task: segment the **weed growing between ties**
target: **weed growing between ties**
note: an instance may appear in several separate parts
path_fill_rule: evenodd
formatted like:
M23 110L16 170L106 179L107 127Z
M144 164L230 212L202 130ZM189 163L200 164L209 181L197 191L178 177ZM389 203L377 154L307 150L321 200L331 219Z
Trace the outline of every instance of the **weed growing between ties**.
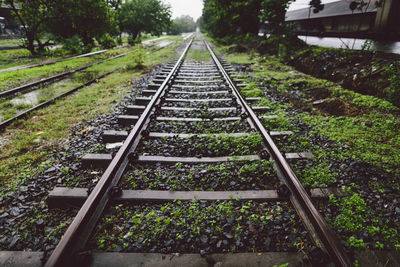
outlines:
M207 157L220 156L254 155L261 150L262 140L261 136L257 133L251 133L248 135L240 136L236 137L227 135L220 135L218 136L212 135L204 137L202 136L192 136L188 138L181 138L167 137L154 140L154 139L143 140L138 149L138 153L145 153L153 155L176 156L203 156Z
M149 127L151 131L160 132L199 134L227 133L244 132L251 131L247 122L242 120L237 121L231 121L227 122L223 121L205 121L187 122L177 121L163 122L151 123Z
M311 244L304 229L292 208L285 203L258 203L250 201L222 201L210 202L200 201L184 202L176 199L174 202L161 205L143 205L130 208L121 205L112 208L110 213L103 219L91 246L98 250L113 251L169 253L174 252L199 253L277 251L301 251L307 249Z
M279 184L279 181L276 176L276 172L273 168L273 162L269 161L260 161L245 161L244 162L234 161L218 164L187 164L177 163L173 166L166 164L149 165L151 164L133 166L128 170L126 175L122 180L123 185L126 189L137 190L158 190L181 191L203 191L226 190L257 190L276 189Z

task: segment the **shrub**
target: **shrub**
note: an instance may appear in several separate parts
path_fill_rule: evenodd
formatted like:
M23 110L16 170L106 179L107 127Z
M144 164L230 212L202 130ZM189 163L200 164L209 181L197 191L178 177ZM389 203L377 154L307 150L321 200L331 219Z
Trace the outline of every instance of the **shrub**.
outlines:
M99 44L103 47L107 49L109 49L115 47L117 45L116 42L113 37L112 37L108 34L104 34L99 40Z
M68 52L74 54L81 54L87 50L84 45L81 38L77 35L72 36L74 37L63 39L62 42L63 48Z
M385 70L384 74L388 76L388 79L390 83L390 87L386 91L388 99L393 103L398 106L400 106L400 63L398 62L397 62L392 64Z

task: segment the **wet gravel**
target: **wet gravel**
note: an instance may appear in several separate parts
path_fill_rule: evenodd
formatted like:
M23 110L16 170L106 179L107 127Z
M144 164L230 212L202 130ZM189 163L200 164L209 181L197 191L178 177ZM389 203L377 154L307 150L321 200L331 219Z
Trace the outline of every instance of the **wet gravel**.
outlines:
M70 137L58 146L62 147L54 152L49 152L47 160L40 163L36 173L25 177L21 176L20 182L13 187L8 187L0 191L0 204L1 208L0 217L0 250L7 250L44 251L47 256L56 245L77 212L75 209L49 209L46 203L48 193L56 186L87 187L94 186L102 174L102 170L90 170L81 168L80 157L89 152L95 152L104 149L99 143L102 133L106 130L126 130L130 128L118 126L117 116L123 114L126 105L134 101L134 97L149 83L149 78L155 75L162 66L153 68L149 75L135 82L130 95L117 102L109 114L102 114L93 120L80 122L72 128Z
M204 201L182 202L178 200L172 203L153 205L148 204L134 207L121 206L113 208L103 220L92 243L92 249L112 251L163 253L177 252L206 254L224 252L253 252L276 251L296 251L300 249L306 249L311 246L307 231L303 227L298 217L290 206L283 202L271 203L246 201L220 201L208 202Z
M253 155L258 153L262 148L262 139L260 135L255 133L253 133L247 136L233 137L227 135L225 136L208 136L204 137L195 135L188 138L180 138L176 136L153 139L143 139L137 148L138 154L149 155L171 156L188 157L214 157L218 156Z
M232 90L228 87L221 85L223 86L204 87L197 88L195 87L181 87L173 86L171 87L171 91L175 91L190 92L203 92L222 91L228 91Z
M236 104L236 100L234 103L231 99L226 99L228 100L215 101L207 102L199 101L183 102L178 101L178 102L165 101L163 102L163 106L168 107L175 107L194 108L212 108L225 107L229 107ZM193 97L191 98L195 98L197 97Z
M296 132L297 136L294 140L289 137L274 138L279 149L285 152L303 152L306 147L308 151L313 152L316 157L309 160L291 161L289 162L301 181L310 186L317 187L322 185L315 186L307 179L311 174L306 174L306 170L316 170L311 178L324 186L340 188L344 186L352 189L349 196L354 198L356 194L365 201L365 212L360 212L361 220L362 227L353 231L343 231L343 224L332 228L339 236L346 248L353 250L348 241L351 236L364 242L369 249L376 249L376 241L380 241L384 249L394 249L394 243L400 232L400 210L399 206L400 192L400 185L396 177L382 169L360 160L347 157L341 158L333 156L338 154L342 155L351 149L345 144L332 141L313 133L313 128L296 118L299 113L310 111L301 109L300 99L294 92L289 96L278 93L273 86L270 86L268 81L253 79L264 91L266 97L271 101L283 104L294 104L295 107L286 108L285 112L289 117L291 124L279 129L280 124L275 120L263 120L266 127L272 130L291 130ZM334 205L327 201L314 202L321 212L332 224L343 215L340 208L343 204ZM240 74L251 75L248 67L243 68L239 65L235 67ZM368 226L373 226L380 230L374 233L367 230ZM330 173L330 178L326 179L326 173ZM393 229L396 233L389 234ZM350 217L349 221L356 221ZM302 144L304 140L308 142ZM321 181L329 181L325 183ZM386 232L386 236L382 234Z
M240 109L230 110L226 110L222 111L218 110L200 109L194 109L196 110L183 111L179 110L167 111L161 111L160 116L165 117L173 117L194 118L211 119L215 118L234 117L238 117L242 114Z
M237 190L270 190L278 188L279 182L271 162L267 161L241 162L232 161L218 164L184 164L180 163L172 164L163 164L159 163L153 164L139 164L131 166L126 172L121 182L121 186L125 189L138 190L144 190L148 189L153 190L186 191L213 191L228 190L232 191Z
M178 94L174 93L173 94L169 93L170 94L166 94L166 98L183 99L192 99L194 98L199 99L203 99L222 98L231 98L232 96L232 94L221 93L205 94L186 94L182 93Z
M227 122L223 121L209 121L187 122L181 121L159 122L151 122L148 127L149 131L153 132L172 133L189 133L197 134L210 133L232 133L249 132L251 128L246 120L241 120L237 121L231 121Z

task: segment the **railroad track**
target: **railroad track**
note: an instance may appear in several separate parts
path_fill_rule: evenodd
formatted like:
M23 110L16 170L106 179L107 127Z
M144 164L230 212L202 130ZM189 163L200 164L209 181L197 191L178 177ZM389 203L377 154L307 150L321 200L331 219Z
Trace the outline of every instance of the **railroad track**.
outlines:
M0 91L0 98L6 98L11 97L19 93L32 91L40 85L49 84L65 79L72 75L83 71L95 65L100 64L107 61L119 58L125 56L129 54L129 52L114 56L99 61L74 70L72 70L49 77L41 79L41 80L25 84L8 90ZM61 94L50 99L35 106L24 111L13 117L6 120L0 122L0 131L6 127L13 122L26 116L31 112L37 110L46 106L52 103L56 100L66 96L70 94L103 78L111 74L118 69L108 72L97 77L81 85ZM85 54L72 58L77 58L89 55L90 54ZM103 50L101 51L97 51L103 53L109 50Z
M294 134L290 132L275 132L266 130L260 120L274 117L259 115L269 108L257 105L258 98L244 98L239 92L240 80L235 80L232 67L217 57L206 41L193 43L192 38L178 60L172 64L167 64L141 93L131 105L126 106L126 114L117 118L122 128L104 132L101 141L121 148L115 153L87 154L82 157L82 165L87 168L106 168L101 178L93 188L76 188L56 187L49 193L49 207L81 207L75 218L46 262L46 266L69 266L94 260L91 251L99 241L102 230L112 228L112 235L121 230L117 224L129 225L132 232L125 233L117 242L123 240L123 247L130 252L154 252L150 254L134 254L122 256L108 255L114 263L149 261L153 264L161 264L165 257L158 257L155 253L189 252L201 254L209 264L215 263L212 255L217 252L254 252L238 256L231 255L234 263L250 264L260 260L256 252L274 250L287 246L293 249L295 240L301 240L301 246L309 249L308 256L311 262L320 266L332 262L338 266L351 266L342 246L312 202L310 198L326 197L329 192L320 189L304 190L287 161L313 157L309 151L298 151L282 154L273 141L273 137ZM203 63L185 59L192 45L210 52L211 62ZM196 257L189 253L180 264L194 264ZM209 220L212 224L202 229L196 225ZM254 220L242 229L240 224L243 220L248 224L247 217ZM152 228L153 239L142 233ZM268 234L273 228L275 236L272 241ZM97 261L107 262L106 258L96 257ZM275 224L271 221L276 215L278 219ZM221 218L227 222L218 225ZM159 171L166 177L160 178ZM260 212L265 215L257 217Z

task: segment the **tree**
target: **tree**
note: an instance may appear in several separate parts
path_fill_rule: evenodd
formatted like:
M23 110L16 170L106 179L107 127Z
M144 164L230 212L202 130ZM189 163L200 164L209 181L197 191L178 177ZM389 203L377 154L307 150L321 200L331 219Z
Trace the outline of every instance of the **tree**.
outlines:
M55 19L52 20L47 26L49 31L61 40L73 37L75 35L80 37L84 45L90 48L93 44L94 38L98 39L107 33L113 34L117 33L117 27L114 17L115 15L107 0L57 0L57 5L50 10L49 11Z
M23 28L25 36L24 46L34 55L45 49L43 48L50 43L51 39L56 39L59 41L76 36L82 40L84 45L90 48L93 43L93 38L99 38L105 34L116 32L116 24L114 18L115 15L109 5L118 3L118 0L36 0L4 0L3 2L9 5L12 9L13 14L18 20ZM46 41L42 42L43 37L47 37ZM35 41L38 45L37 49L35 46Z
M177 35L181 33L188 32L192 32L196 30L196 24L193 19L192 17L183 15L173 20L171 29L170 29L168 33L172 35Z
M156 35L160 35L163 31L167 31L171 25L171 13L170 6L164 4L159 0L132 0L121 5L120 11L118 16L119 24L121 32L127 32L134 40L138 40L142 33L148 33Z
M240 35L248 34L257 35L259 30L259 20L258 16L260 9L260 0L237 1L223 0L204 0L204 5L202 17L203 17L203 28L214 37L220 37Z
M261 22L268 25L267 27L271 30L271 33L279 35L285 33L285 23L284 25L285 19L286 10L289 6L294 0L262 0L261 5L260 15L259 15Z
M32 54L36 54L44 49L44 47L50 43L50 40L45 41L47 42L42 43L41 38L43 38L46 29L45 25L53 19L52 15L47 11L52 9L56 5L55 0L4 0L4 3L10 6L12 10L12 13L22 26L25 36L24 41L24 45ZM35 40L39 46L36 49L35 45Z

